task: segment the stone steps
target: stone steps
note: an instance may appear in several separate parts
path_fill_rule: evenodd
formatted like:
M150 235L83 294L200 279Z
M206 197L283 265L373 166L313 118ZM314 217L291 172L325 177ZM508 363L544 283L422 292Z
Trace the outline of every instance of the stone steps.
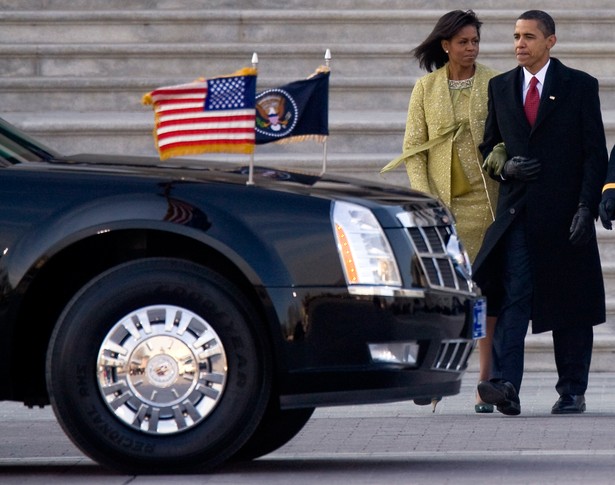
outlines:
M286 0L282 3L277 0L208 0L206 4L200 0L130 0L129 4L124 0L105 0L104 8L108 10L120 10L127 9L127 4L134 11L142 10L207 9L222 9L235 10L258 9L279 10L306 9L306 2L302 0ZM482 9L502 9L502 2L498 0L466 0L461 8L457 0L312 0L307 7L319 11L325 10L350 9L378 11L384 9L401 10L411 8L418 10L441 10L445 11L460 8L477 10ZM100 0L21 0L17 3L13 0L0 0L0 10L7 11L41 10L86 11L96 11L101 10ZM574 10L579 8L580 4L578 0L542 0L539 7L549 12L557 10ZM582 4L583 8L589 10L613 8L611 0L584 0ZM531 7L526 0L507 0L506 8L513 10L515 15Z
M293 44L317 44L324 41L343 42L352 44L365 42L393 44L397 43L414 46L424 39L442 13L441 9L394 8L366 9L308 9L304 8L284 9L217 9L199 7L190 9L135 9L131 2L130 8L90 10L0 10L0 17L3 27L0 37L0 43L12 43L17 38L22 43L33 42L43 44L53 38L53 43L77 44L122 43L198 43L202 45L216 43L232 43L275 44L286 41L283 32L292 31ZM550 11L557 23L558 35L570 42L586 41L590 37L596 42L607 42L615 40L615 10L612 5L598 9L562 9L559 5ZM522 10L483 7L475 9L484 23L482 30L482 40L487 43L512 40L514 21Z
M228 73L250 64L253 52L259 54L259 70L268 77L303 78L321 63L325 50L329 47L334 57L332 68L339 77L382 78L402 76L417 77L425 73L411 59L411 48L401 43L344 43L323 41L317 44L271 43L164 43L44 44L30 43L0 44L0 63L5 78L12 77L52 78L62 76L111 78L122 77L181 78L187 81L200 76L209 77ZM599 79L615 77L615 63L611 62L615 54L615 44L610 42L576 43L561 41L552 51L553 55L564 60L566 64L590 72ZM479 61L503 72L515 66L511 43L482 43Z
M35 113L71 110L80 112L93 111L99 112L118 111L142 112L141 96L157 87L183 83L196 78L196 71L193 78L152 76L148 77L125 77L119 76L102 78L97 76L79 77L64 76L50 77L31 77L25 76L0 78L0 91L3 102L3 112L12 112ZM383 79L375 77L342 77L333 69L330 82L329 107L331 111L344 111L350 107L367 111L371 110L380 112L405 111L415 79L400 76ZM281 76L276 78L263 74L258 77L258 91L282 85L297 80L297 77ZM313 65L300 76L306 78L320 63L318 56L314 56ZM615 79L613 79L613 89L615 89Z
M90 76L76 77L72 76L40 77L19 76L0 78L0 91L3 103L3 112L13 112L36 113L66 110L70 105L71 111L84 112L130 111L137 112L142 111L141 96L157 87L187 82L190 78L174 76L126 77L121 76L107 77ZM395 119L405 114L410 95L417 76L391 76L386 78L370 77L343 77L336 71L334 60L330 82L329 106L331 111L360 110L378 112L397 112ZM615 77L600 77L601 105L606 118L611 118L611 111L615 111ZM289 76L272 77L266 73L258 76L258 91L282 85L297 79ZM320 63L315 55L312 70ZM302 77L310 75L309 68Z

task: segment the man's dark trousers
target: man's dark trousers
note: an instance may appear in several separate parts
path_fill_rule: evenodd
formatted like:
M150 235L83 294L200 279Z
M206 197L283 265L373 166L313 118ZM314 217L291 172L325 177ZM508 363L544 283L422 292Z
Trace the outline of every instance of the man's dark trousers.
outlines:
M508 229L503 239L503 273L504 295L502 306L495 329L493 364L493 377L503 379L512 383L519 393L522 380L524 365L524 343L531 314L532 296L533 292L531 264L526 239L526 211L522 210ZM583 395L587 388L593 341L593 328L590 324L573 328L561 328L553 331L554 354L559 378L556 387L558 394Z
M502 240L503 248L503 285L504 293L501 310L499 314L495 329L493 355L493 377L503 379L512 383L519 393L523 374L524 362L524 343L528 328L531 313L532 293L532 275L526 237L526 221L525 212L523 208L508 229Z

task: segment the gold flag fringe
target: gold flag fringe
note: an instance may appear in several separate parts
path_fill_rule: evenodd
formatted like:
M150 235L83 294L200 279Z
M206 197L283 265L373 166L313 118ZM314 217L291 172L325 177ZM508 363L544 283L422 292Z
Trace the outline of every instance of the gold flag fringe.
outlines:
M158 149L161 161L173 157L189 155L196 155L204 153L224 153L247 154L254 153L254 144L218 144L213 147L209 145L205 146L201 145L194 145L186 147L180 147L170 148L163 151Z
M298 142L309 141L313 141L321 143L325 142L327 138L327 135L320 135L312 134L310 135L303 135L293 136L281 139L271 143L278 144L286 144Z
M141 103L144 105L149 105L153 104L153 100L150 91L142 96Z
M319 74L330 72L330 68L329 67L324 65L320 65L319 67L315 69L315 70L312 74L307 77L307 79L310 79L314 77Z

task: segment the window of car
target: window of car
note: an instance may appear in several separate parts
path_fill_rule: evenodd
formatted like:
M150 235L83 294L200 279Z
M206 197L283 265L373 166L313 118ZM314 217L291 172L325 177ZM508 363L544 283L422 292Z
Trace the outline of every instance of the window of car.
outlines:
M57 156L54 151L34 140L11 124L0 118L0 167L6 167L21 163L34 162L53 159Z

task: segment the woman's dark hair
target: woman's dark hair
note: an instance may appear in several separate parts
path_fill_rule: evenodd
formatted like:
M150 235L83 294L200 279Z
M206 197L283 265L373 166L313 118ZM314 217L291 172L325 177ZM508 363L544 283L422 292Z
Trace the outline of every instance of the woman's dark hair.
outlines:
M448 61L448 57L442 48L441 44L442 40L449 40L453 37L463 28L467 26L475 26L480 40L480 28L482 23L472 10L463 11L461 10L454 10L442 16L436 24L433 30L425 40L412 51L414 56L419 62L420 67L430 72L441 67Z

